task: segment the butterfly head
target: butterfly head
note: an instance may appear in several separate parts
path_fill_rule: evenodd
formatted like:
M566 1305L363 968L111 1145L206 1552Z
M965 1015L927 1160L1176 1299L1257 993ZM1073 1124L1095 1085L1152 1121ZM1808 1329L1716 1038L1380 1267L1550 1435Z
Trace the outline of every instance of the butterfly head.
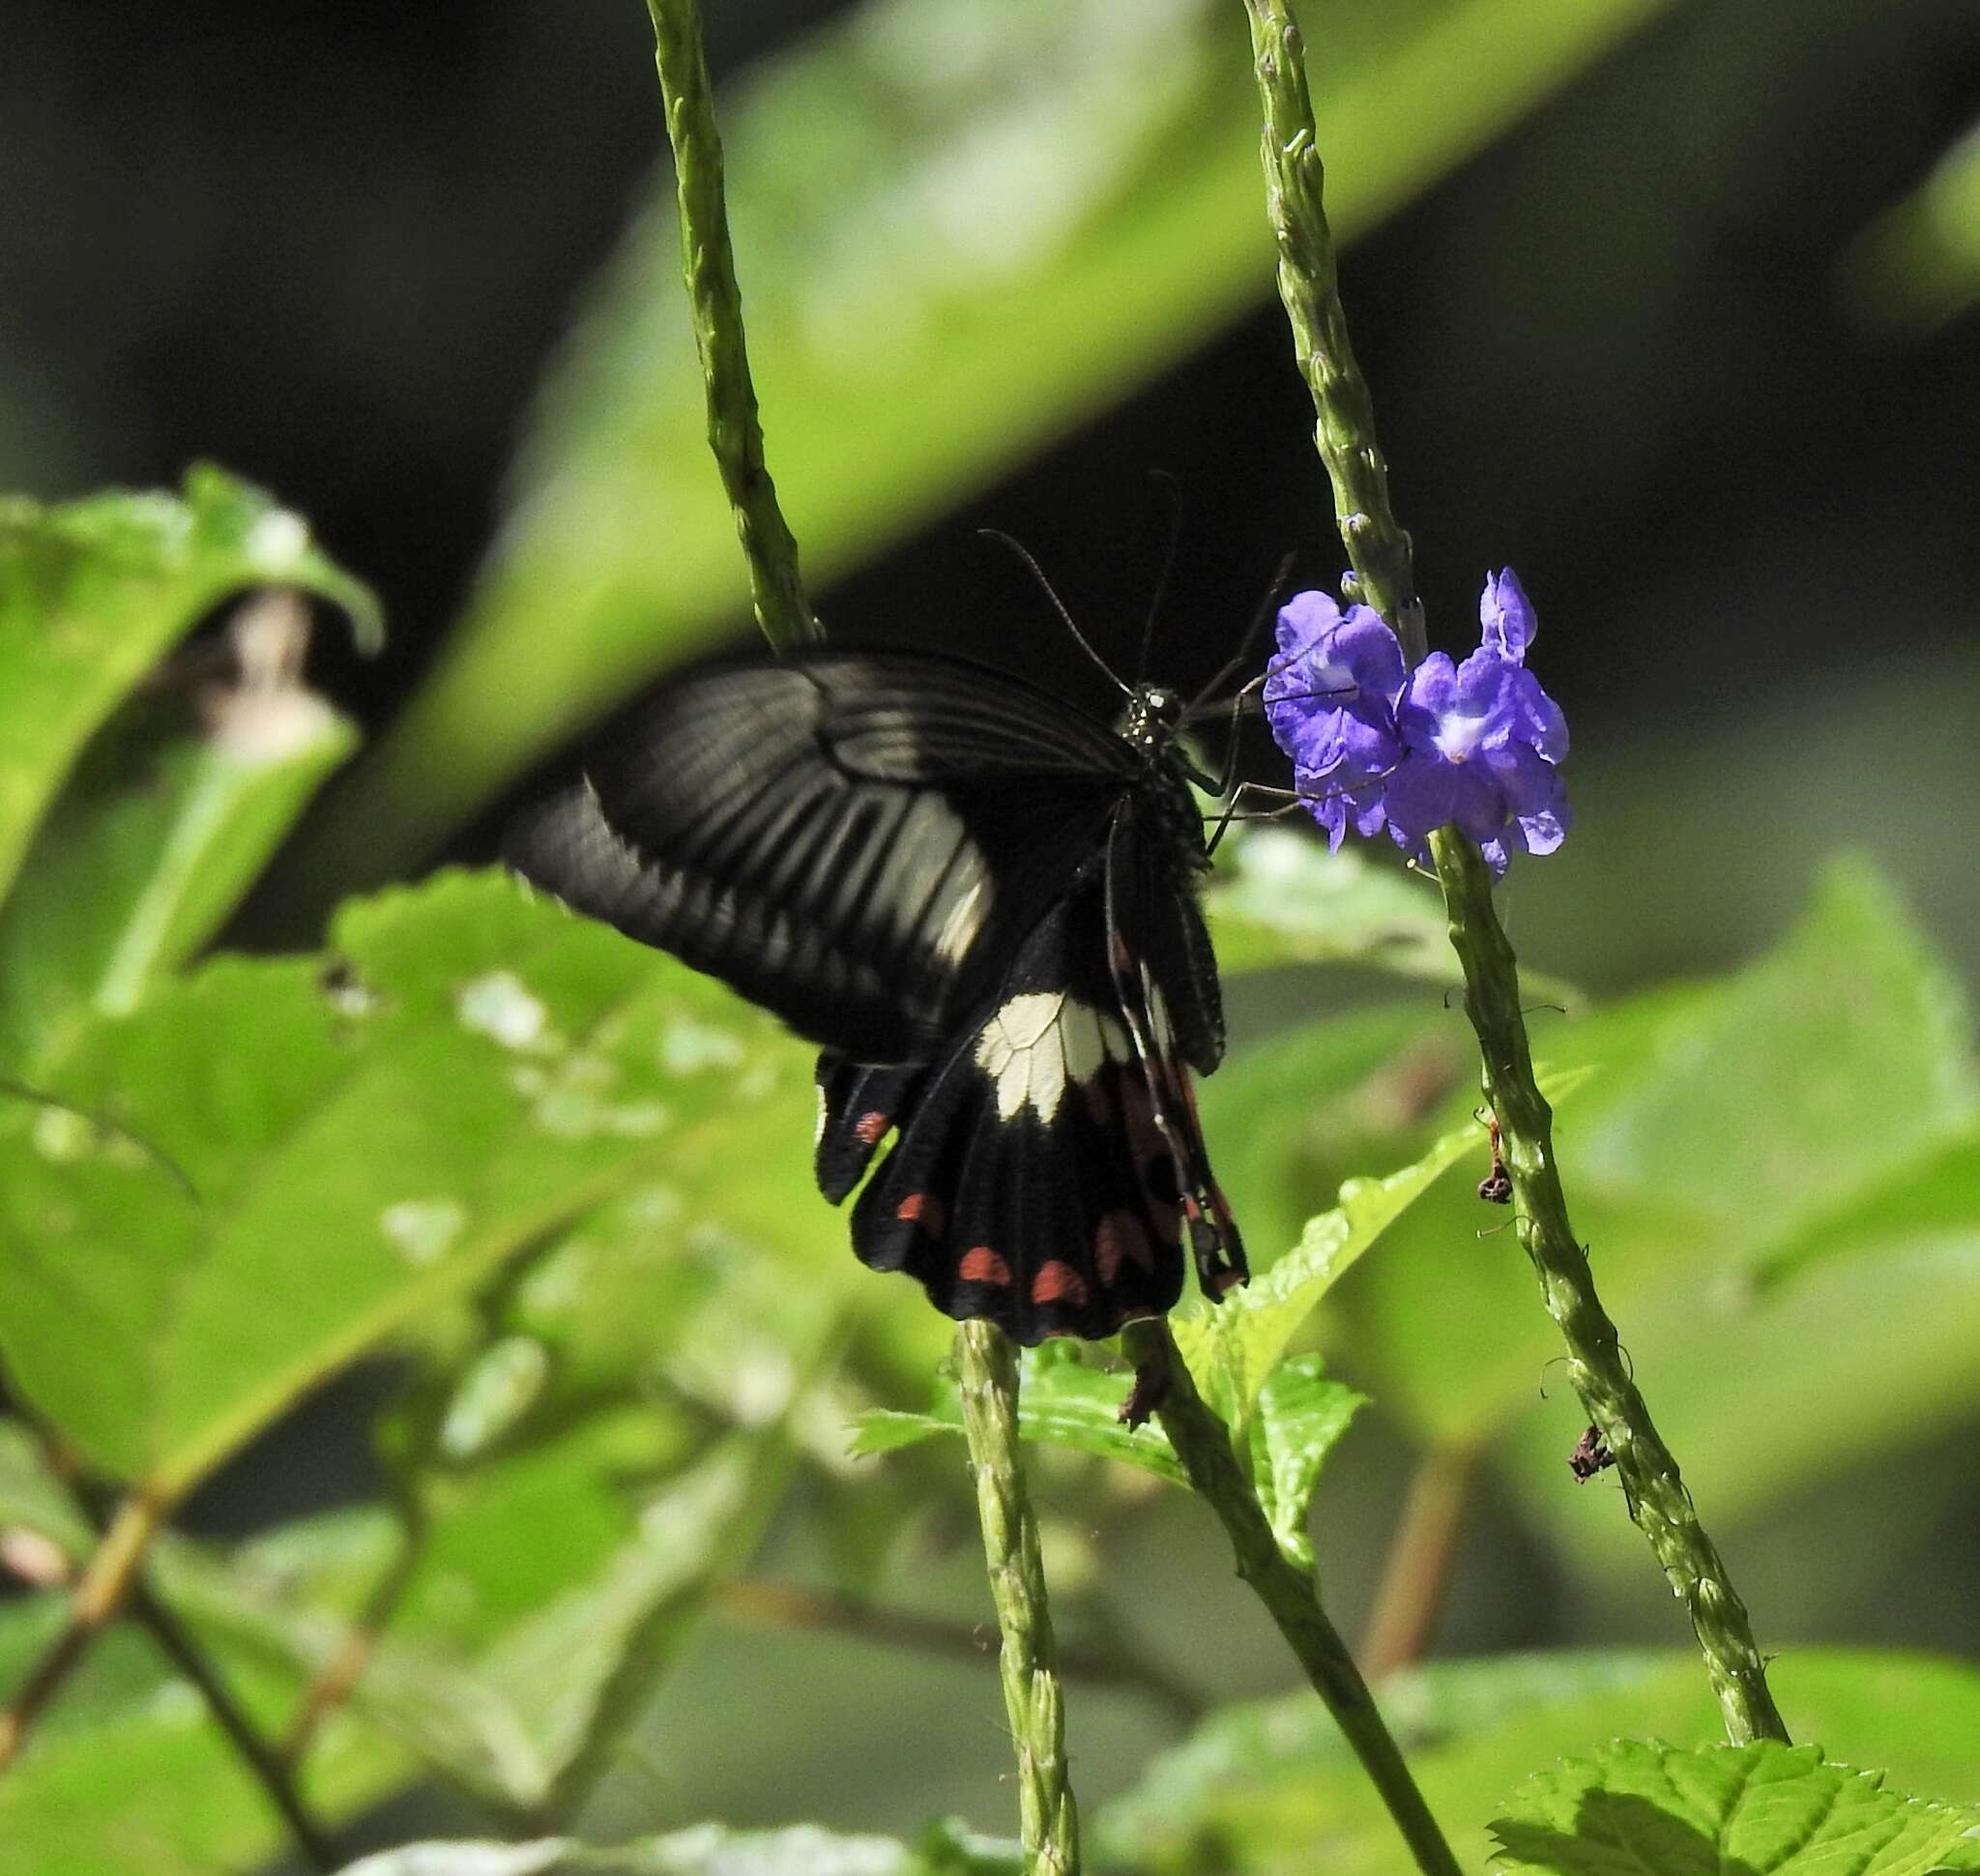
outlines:
M1187 705L1179 693L1161 686L1141 685L1129 692L1127 702L1116 725L1118 733L1137 750L1150 757L1160 753L1172 745L1183 724Z

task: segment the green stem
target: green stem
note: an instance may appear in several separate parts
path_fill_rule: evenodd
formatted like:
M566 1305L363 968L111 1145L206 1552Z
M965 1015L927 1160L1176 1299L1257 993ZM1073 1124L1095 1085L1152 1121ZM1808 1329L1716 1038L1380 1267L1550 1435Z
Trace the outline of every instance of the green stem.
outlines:
M726 214L722 153L703 47L699 0L648 0L668 134L675 158L684 274L706 387L710 442L730 503L749 572L753 607L759 627L775 650L787 651L824 636L801 584L797 544L782 515L765 457Z
M1121 1346L1140 1373L1160 1376L1154 1390L1155 1413L1198 1492L1225 1525L1239 1574L1264 1604L1375 1786L1424 1876L1458 1876L1460 1865L1431 1813L1350 1652L1321 1605L1315 1575L1282 1551L1224 1423L1202 1399L1163 1319L1130 1323L1121 1333Z
M1444 894L1452 942L1467 982L1466 1009L1482 1046L1484 1093L1498 1119L1515 1204L1518 1235L1539 1276L1543 1298L1567 1345L1567 1375L1616 1461L1630 1511L1691 1618L1729 1739L1735 1744L1790 1737L1771 1696L1747 1614L1622 1357L1616 1330L1600 1303L1586 1253L1571 1228L1552 1141L1552 1113L1535 1081L1521 1003L1515 956L1493 907L1490 875L1474 844L1448 828L1432 836L1432 851Z
M1570 1378L1616 1462L1631 1512L1693 1622L1730 1740L1786 1739L1745 1612L1620 1355L1616 1333L1599 1302L1585 1252L1572 1232L1554 1157L1551 1112L1534 1080L1514 954L1493 909L1490 876L1474 845L1453 828L1432 835L1431 847L1467 988L1467 1010L1482 1049L1484 1089L1500 1128L1521 1242L1537 1270L1545 1302L1567 1344ZM1410 541L1389 508L1385 464L1375 439L1372 401L1349 345L1330 236L1323 208L1324 185L1300 36L1286 0L1245 0L1266 120L1262 148L1269 208L1278 242L1280 289L1318 416L1317 437L1359 592L1398 632L1412 662L1423 654L1422 612L1414 594Z
M993 1323L972 1320L959 1325L956 1339L959 1391L990 1580L1002 1636L1000 1661L1005 1697L1017 1758L1022 1839L1029 1868L1045 1876L1077 1876L1080 1864L1076 1807L1067 1775L1061 1684L1036 1525L1018 1454L1018 1355L1008 1336Z

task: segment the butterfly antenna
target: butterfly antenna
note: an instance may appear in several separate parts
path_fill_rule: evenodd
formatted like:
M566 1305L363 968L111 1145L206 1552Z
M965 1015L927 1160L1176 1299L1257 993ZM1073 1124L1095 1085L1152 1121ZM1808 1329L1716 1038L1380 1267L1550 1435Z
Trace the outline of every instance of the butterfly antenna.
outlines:
M1016 556L1029 571L1050 601L1075 641L1090 659L1125 696L1133 697L1134 689L1120 678L1083 634L1034 558L1026 547L1013 537L996 528L982 528L977 531L980 537L1001 543Z
M1168 470L1157 469L1150 472L1150 479L1160 483L1168 493L1170 513L1167 544L1152 592L1139 648L1136 679L1137 687L1146 684L1154 630L1178 556L1182 521L1182 496L1179 480Z
M1195 715L1208 698L1247 662L1254 641L1274 609L1278 593L1286 584L1296 556L1290 552L1280 562L1273 578L1248 626L1236 654L1190 701L1184 712L1185 718Z

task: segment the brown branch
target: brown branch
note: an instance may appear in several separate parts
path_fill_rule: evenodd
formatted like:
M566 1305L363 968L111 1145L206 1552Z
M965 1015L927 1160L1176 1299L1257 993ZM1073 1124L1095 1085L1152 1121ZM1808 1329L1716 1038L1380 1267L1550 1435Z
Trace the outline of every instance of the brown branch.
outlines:
M980 1627L882 1606L861 1598L781 1580L745 1576L723 1583L714 1596L719 1607L742 1621L847 1635L883 1645L973 1661L983 1666L997 1665L993 1639ZM1058 1655L1061 1671L1069 1679L1147 1693L1185 1724L1200 1717L1206 1704L1193 1689L1156 1663L1127 1653L1111 1653L1061 1643Z
M1400 1519L1384 1564L1361 1654L1369 1680L1378 1682L1398 1668L1412 1664L1425 1653L1446 1592L1476 1453L1468 1447L1434 1447L1414 1468Z
M124 1606L136 1584L148 1545L162 1524L163 1505L141 1494L132 1494L122 1501L71 1597L70 1620L29 1672L0 1715L0 1772L16 1757L37 1716L85 1656L92 1644Z
M297 1711L277 1749L281 1763L292 1769L301 1764L321 1728L350 1698L398 1607L415 1571L421 1552L417 1528L407 1527L393 1561L370 1593L357 1618L306 1688Z
M286 1826L299 1853L309 1867L327 1876L341 1863L327 1832L309 1812L292 1777L292 1770L233 1697L215 1664L140 1577L126 1595L130 1615L147 1629L179 1673L200 1692L208 1711Z

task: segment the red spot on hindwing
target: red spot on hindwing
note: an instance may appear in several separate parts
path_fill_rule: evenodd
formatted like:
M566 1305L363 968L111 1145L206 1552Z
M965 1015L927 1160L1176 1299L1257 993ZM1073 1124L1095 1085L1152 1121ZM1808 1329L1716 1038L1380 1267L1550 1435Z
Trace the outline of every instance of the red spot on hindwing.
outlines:
M987 1246L978 1246L970 1249L961 1260L958 1273L963 1280L988 1283L1002 1287L1009 1285L1012 1279L1008 1265L1003 1257Z
M1153 1251L1146 1228L1133 1213L1116 1210L1103 1216L1095 1226L1094 1246L1095 1267L1102 1285L1112 1287L1123 1260L1133 1263L1145 1272L1152 1272L1154 1263Z
M1074 1267L1061 1260L1049 1260L1042 1265L1034 1275L1031 1288L1031 1301L1038 1305L1063 1301L1078 1306L1088 1301L1088 1287L1084 1278Z
M889 1115L877 1111L869 1111L859 1117L854 1128L855 1134L861 1143L870 1147L878 1143L889 1127L891 1119Z
M896 1211L897 1220L917 1225L931 1237L941 1237L946 1221L946 1213L941 1201L930 1192L915 1192L901 1199Z

